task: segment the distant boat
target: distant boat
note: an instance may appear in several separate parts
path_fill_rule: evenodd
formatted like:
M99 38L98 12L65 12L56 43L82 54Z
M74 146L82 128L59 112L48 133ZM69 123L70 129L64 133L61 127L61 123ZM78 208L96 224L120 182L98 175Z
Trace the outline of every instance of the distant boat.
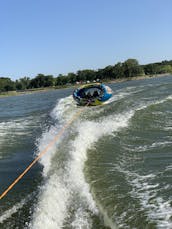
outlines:
M82 106L86 105L95 106L104 104L104 103L112 97L112 92L111 88L101 83L96 83L92 84L87 84L80 87L75 90L74 89L73 96L74 100L78 103L76 104Z

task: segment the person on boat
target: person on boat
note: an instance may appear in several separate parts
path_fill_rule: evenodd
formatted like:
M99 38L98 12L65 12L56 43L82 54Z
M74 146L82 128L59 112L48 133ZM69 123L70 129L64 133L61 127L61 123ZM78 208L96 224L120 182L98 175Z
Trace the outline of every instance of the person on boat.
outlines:
M99 94L97 90L95 90L93 94L93 96L94 98L99 96Z
M87 96L85 92L86 91L82 91L81 97L84 98L88 97Z
M92 97L90 91L87 93L87 98L90 99Z

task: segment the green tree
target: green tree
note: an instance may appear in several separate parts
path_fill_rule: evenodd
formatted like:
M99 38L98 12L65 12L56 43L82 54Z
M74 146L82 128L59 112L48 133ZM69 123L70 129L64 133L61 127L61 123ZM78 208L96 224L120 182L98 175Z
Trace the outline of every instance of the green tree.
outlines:
M29 87L32 88L37 88L44 87L45 83L45 78L44 74L38 74L35 78L30 81L30 83Z
M149 75L156 74L159 72L159 66L156 64L149 64L144 66L144 71L146 75L148 75L151 74Z
M21 84L20 80L16 80L15 84L16 86L17 91L18 90L22 90L23 89L22 82Z
M104 78L104 69L98 69L97 73L96 74L96 79L98 79L103 80Z
M108 79L113 79L114 77L114 70L113 72L114 68L114 67L110 65L106 67L103 69L103 78Z
M10 91L15 90L15 84L10 78L4 77L0 77L0 91Z
M77 75L76 79L77 77L77 81L88 81L86 80L93 81L96 77L96 75L94 70L84 69L86 70L79 71L78 70Z
M77 74L72 73L68 73L67 77L68 77L70 83L74 84L74 82L75 84L77 80L76 75Z
M170 65L164 65L160 67L159 72L160 74L167 73L172 73L172 66Z
M46 75L44 81L44 87L47 87L54 86L54 79L52 75Z
M113 71L114 78L117 78L115 79L120 78L124 77L124 73L123 64L120 62L119 62L114 66Z
M55 85L55 86L64 85L66 85L68 82L68 78L65 76L61 74L58 74L60 75L56 78Z
M124 74L127 78L130 77L141 75L145 74L144 73L143 68L141 67L136 59L130 59L126 60L123 64Z
M30 82L30 78L28 77L22 77L24 78L20 78L18 81L17 79L15 83L16 85L16 89L19 90L24 90L29 88Z

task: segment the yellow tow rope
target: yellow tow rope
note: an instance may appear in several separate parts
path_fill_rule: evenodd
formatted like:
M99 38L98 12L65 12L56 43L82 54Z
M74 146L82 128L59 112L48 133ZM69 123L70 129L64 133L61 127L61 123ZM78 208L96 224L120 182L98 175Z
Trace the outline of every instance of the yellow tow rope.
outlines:
M38 156L34 159L24 171L11 183L8 187L0 196L0 200L7 195L7 194L15 185L16 184L20 181L23 177L32 167L48 150L52 147L61 136L64 132L78 116L83 112L84 108L80 110L79 110L65 125L60 131L54 138L46 147L43 151L40 152ZM86 104L86 106L90 105L88 104L90 103Z

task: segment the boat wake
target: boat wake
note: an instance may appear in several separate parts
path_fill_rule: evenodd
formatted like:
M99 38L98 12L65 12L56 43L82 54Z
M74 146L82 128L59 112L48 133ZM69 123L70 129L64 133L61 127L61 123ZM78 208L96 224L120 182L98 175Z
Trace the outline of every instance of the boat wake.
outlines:
M26 188L27 192L22 200L18 195L18 190L14 193L17 199L12 199L10 205L6 204L1 208L0 225L4 228L9 225L33 229L46 228L72 228L76 229L83 228L91 228L100 229L109 228L113 229L120 228L137 228L140 224L154 228L170 228L172 207L170 194L171 186L170 180L172 168L170 151L172 142L171 133L171 89L164 94L164 89L155 85L130 86L131 82L124 85L112 85L115 93L103 106L91 107L78 107L71 96L63 97L71 92L64 94L57 91L57 98L64 98L58 100L53 110L49 113L45 112L41 113L33 112L30 116L11 119L5 119L0 124L0 145L3 155L0 151L0 158L5 160L4 156L14 152L13 164L16 164L17 155L27 163L33 155L34 150L35 157L49 145L73 117L82 110L84 111L66 129L63 134L39 161L39 165L33 170L35 177L25 177L28 184ZM33 147L32 152L24 151L31 143ZM6 142L13 142L10 149ZM47 111L52 108L48 102ZM51 103L54 107L54 96ZM20 150L18 143L19 139L21 144ZM20 193L24 194L19 185ZM159 92L153 89L158 87ZM15 153L15 148L19 153ZM37 175L34 170L38 171Z
M33 218L29 228L61 228L66 226L72 225L72 228L91 228L94 223L92 215L96 217L100 214L104 216L104 220L106 220L106 225L112 228L116 228L115 222L112 223L103 209L93 197L88 183L86 182L84 172L84 165L87 159L87 151L95 146L96 142L105 136L111 135L115 136L116 133L122 129L127 127L131 119L137 111L143 110L152 105L161 103L171 98L168 97L164 100L143 103L125 110L119 114L112 114L88 121L92 113L94 116L94 109L90 108L86 109L79 119L72 124L62 137L46 155L41 159L41 163L43 166L44 185L41 187L37 205L33 214ZM69 121L79 108L75 106L70 95L69 97L60 100L54 109L51 114L52 118L56 121L56 124L43 134L38 145L40 151L50 142L64 124ZM100 111L105 108L99 107ZM136 183L129 182L134 186ZM122 100L125 96L125 95L121 96ZM115 101L115 97L111 99ZM139 197L142 201L142 196ZM89 112L88 117L87 112Z
M84 120L84 114L72 125L56 145L40 160L44 167L43 171L43 175L45 178L45 183L41 189L39 200L34 213L32 222L30 226L32 228L41 228L46 226L50 228L61 228L66 222L70 222L73 228L77 228L81 225L90 228L92 224L92 219L91 215L97 215L99 211L98 210L95 202L90 192L90 188L84 177L84 165L87 158L87 150L93 147L96 142L102 137L106 135L113 134L121 128L126 127L130 118L133 116L134 112L133 111L115 116L113 115L93 121ZM72 98L68 96L68 98L60 100L50 115L57 121L55 126L51 127L48 132L44 133L39 141L39 150L40 152L59 130L62 125L75 113L78 108L74 105L72 105ZM90 109L89 112L93 112L95 111ZM86 108L85 112L88 112Z

